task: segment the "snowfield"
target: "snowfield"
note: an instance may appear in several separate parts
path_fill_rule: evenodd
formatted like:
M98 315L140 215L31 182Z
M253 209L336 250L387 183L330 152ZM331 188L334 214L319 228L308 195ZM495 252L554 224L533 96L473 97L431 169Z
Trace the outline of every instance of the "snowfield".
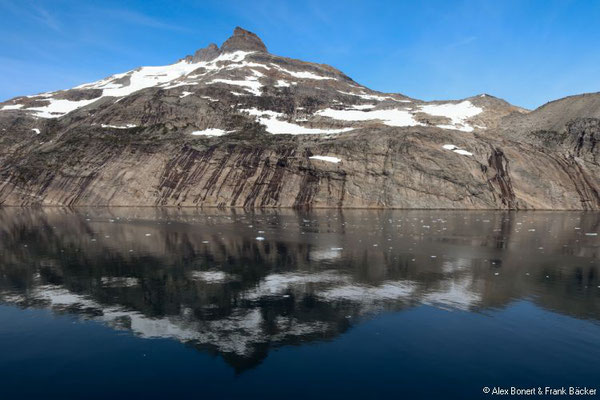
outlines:
M308 128L279 119L284 118L283 114L272 111L266 111L255 109L244 109L243 111L257 117L257 120L260 124L265 125L267 132L274 134L290 134L294 135L303 134L334 134L352 130L352 128L332 129Z
M79 108L83 107L96 101L99 98L88 100L73 101L62 99L56 99L46 98L45 101L51 102L46 106L26 108L26 110L34 111L38 117L47 118L56 118L64 115Z
M222 83L230 85L239 86L243 87L249 92L256 96L260 96L261 92L262 84L255 78L247 78L247 80L237 80L215 79L207 83L209 84Z
M483 109L475 106L470 101L464 101L456 104L454 103L425 105L418 106L421 111L430 115L445 117L451 119L451 125L438 125L438 128L459 130L467 132L474 131L473 127L466 123L466 120L479 114L483 111Z
M379 120L386 125L399 127L404 126L413 126L422 125L421 123L417 122L409 111L405 109L389 109L368 111L354 110L343 110L325 109L315 113L318 115L330 118L335 120L350 121L362 121Z
M222 136L230 132L222 130L223 129L213 128L209 128L204 130L198 131L193 131L191 134L195 136Z

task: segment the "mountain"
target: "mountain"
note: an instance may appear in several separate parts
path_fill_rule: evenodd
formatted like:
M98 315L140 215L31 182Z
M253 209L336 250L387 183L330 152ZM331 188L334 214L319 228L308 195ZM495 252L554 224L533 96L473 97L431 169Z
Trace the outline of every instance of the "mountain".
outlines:
M596 141L600 134L600 93L575 96L549 103L531 112L484 93L462 100L425 102L402 95L369 90L333 67L272 55L259 37L239 27L220 47L212 44L168 66L142 67L67 90L19 97L0 103L0 205L106 205L258 207L329 207L513 209L600 209L600 173Z

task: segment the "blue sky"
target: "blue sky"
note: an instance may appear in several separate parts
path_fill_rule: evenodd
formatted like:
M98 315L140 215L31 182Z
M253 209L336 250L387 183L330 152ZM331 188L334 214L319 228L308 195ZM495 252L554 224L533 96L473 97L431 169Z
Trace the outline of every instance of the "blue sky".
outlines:
M287 1L196 1L190 0L170 1L0 0L0 101L19 95L67 88L140 66L169 64L211 42L221 44L237 25L258 33L272 53L335 66L358 82L376 90L400 93L425 100L462 98L481 93L490 93L522 107L535 108L550 100L577 93L600 91L600 1L585 0L535 1L520 0L438 1L329 1L325 0Z

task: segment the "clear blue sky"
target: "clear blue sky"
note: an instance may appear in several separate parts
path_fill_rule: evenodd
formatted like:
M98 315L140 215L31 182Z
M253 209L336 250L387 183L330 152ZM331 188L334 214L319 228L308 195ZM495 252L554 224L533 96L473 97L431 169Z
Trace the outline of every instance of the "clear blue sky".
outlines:
M401 93L425 100L462 98L481 93L487 93L503 98L516 105L533 108L553 99L584 92L600 91L600 1L539 0L416 1L329 1L325 0L263 1L259 0L235 1L173 1L0 0L0 100L20 95L67 88L140 66L168 64L211 42L222 43L237 25L258 33L272 53L336 66L358 82L376 90Z

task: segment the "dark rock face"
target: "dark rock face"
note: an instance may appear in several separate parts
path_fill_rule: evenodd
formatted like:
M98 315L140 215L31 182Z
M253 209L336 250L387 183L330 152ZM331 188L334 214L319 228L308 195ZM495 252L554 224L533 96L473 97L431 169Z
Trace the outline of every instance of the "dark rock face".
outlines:
M220 48L212 44L174 64L161 67L144 67L68 90L12 99L0 104L0 205L150 205L242 207L316 207L526 209L600 209L600 173L598 140L600 136L600 93L575 96L551 102L530 113L487 94L456 101L424 102L398 94L380 93L360 85L333 67L270 55L259 37L239 27Z
M228 52L240 50L247 51L252 51L267 52L267 48L259 37L256 34L236 26L233 36L226 40L221 47L221 52Z
M194 54L190 61L193 63L196 63L206 61L211 61L219 55L219 49L217 45L212 43L205 48L197 50Z

